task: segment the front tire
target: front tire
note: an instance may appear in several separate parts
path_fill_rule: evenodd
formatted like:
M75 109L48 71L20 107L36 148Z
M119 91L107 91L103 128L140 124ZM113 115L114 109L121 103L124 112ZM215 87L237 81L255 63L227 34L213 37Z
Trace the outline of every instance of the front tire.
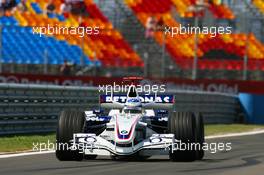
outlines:
M78 150L70 150L69 148L71 145L70 140L74 139L73 138L73 134L76 133L82 133L84 130L84 124L85 120L84 113L80 111L76 111L67 110L63 111L62 111L59 117L57 130L56 137L58 146L57 147L56 152L56 156L58 160L63 161L79 161L83 160L83 154Z
M204 150L202 148L205 140L204 139L204 126L203 117L201 113L195 113L196 129L196 133L195 131L196 136L194 137L196 137L196 141L195 142L200 144L199 150L198 148L196 151L196 160L202 160L204 156Z
M169 118L168 124L168 128L169 132L175 135L175 139L176 139L182 142L181 143L186 145L195 142L195 118L192 112L173 112L171 116ZM195 150L191 150L187 149L183 150L172 150L171 148L170 155L170 159L173 161L194 161L196 158L196 154ZM180 144L177 144L180 142L176 143L177 148L179 148Z

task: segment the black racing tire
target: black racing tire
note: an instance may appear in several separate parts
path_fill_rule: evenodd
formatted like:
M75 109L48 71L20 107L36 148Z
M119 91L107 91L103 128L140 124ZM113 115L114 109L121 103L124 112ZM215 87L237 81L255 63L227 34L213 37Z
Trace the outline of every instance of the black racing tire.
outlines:
M65 110L61 112L58 121L57 131L56 135L57 143L56 156L58 160L63 161L79 161L83 160L83 154L78 150L70 150L65 148L65 144L66 145L70 146L71 144L69 141L73 139L73 134L76 133L81 133L84 131L84 127L85 121L84 112L79 111Z
M194 137L196 137L196 141L195 142L200 144L199 150L198 148L196 151L196 160L202 160L204 156L204 150L202 148L205 140L204 137L204 124L203 117L201 113L197 112L196 114L195 112L195 117L196 129L196 133L195 131L196 136Z
M194 143L195 141L195 118L193 113L189 112L173 112L170 117L169 115L168 127L169 133L171 133L175 135L175 139L176 139L182 142L180 143L187 144ZM196 151L194 150L189 149L181 150L172 150L172 148L171 147L170 154L170 159L173 161L194 161L196 158ZM175 148L180 148L180 144L175 143L177 147Z

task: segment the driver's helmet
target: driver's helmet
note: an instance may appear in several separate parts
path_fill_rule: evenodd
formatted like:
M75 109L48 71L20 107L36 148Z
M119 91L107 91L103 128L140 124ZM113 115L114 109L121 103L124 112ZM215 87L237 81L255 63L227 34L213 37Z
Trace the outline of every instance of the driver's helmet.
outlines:
M128 97L126 101L125 106L132 107L141 107L142 106L141 101L139 97Z

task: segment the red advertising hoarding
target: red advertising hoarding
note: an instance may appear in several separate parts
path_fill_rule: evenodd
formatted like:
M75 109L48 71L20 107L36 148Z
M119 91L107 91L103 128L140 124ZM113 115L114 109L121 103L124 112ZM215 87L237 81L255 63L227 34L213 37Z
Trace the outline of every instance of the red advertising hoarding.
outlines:
M165 84L167 88L174 88L182 90L191 90L202 91L219 92L230 93L235 94L240 92L260 94L264 94L264 82L256 81L250 81L228 80L216 80L202 79L194 81L187 79L177 79L173 78L165 79L150 79L146 78L140 82L143 84ZM83 76L75 77L77 76L71 77L60 76L42 75L38 75L16 74L0 74L0 83L10 83L33 84L43 84L71 86L95 86L111 84L115 83L118 84L123 84L123 78L119 77L120 78L112 77L91 77Z

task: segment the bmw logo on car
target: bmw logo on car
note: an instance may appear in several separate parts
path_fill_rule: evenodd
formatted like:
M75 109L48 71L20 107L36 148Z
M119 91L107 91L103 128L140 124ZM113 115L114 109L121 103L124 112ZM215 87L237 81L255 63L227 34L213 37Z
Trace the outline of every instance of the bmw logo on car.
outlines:
M121 133L123 135L127 135L128 133L128 131L124 130L122 130Z

